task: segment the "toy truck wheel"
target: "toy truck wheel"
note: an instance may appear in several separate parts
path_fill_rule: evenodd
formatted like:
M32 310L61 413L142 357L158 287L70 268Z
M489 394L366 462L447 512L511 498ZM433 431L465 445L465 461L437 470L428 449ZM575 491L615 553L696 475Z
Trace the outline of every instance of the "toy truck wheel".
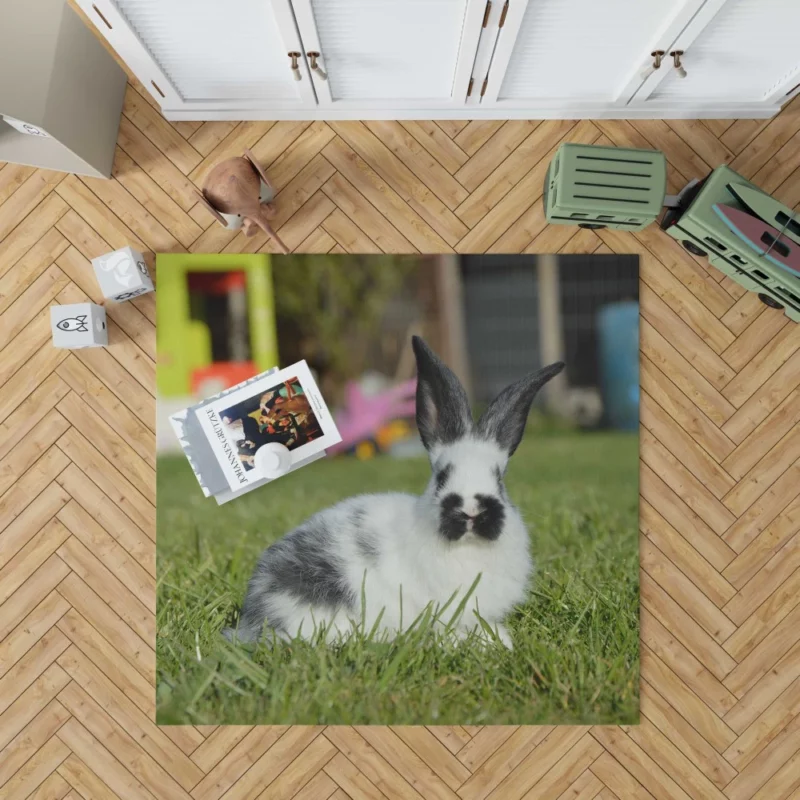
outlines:
M770 296L763 293L759 293L758 297L760 301L769 307L780 310L784 309L784 306L779 302Z
M688 240L683 240L682 244L685 249L692 254L699 257L703 257L707 256L707 252L703 250L696 245L692 242Z
M600 224L592 223L579 223L578 226L579 228L590 229L603 229L608 226Z

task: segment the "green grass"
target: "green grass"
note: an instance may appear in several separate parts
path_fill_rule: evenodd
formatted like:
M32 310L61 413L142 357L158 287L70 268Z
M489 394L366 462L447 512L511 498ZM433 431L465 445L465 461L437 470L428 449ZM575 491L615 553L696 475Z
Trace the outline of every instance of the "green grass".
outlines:
M161 457L158 463L158 512L157 715L160 724L605 724L638 722L638 438L631 434L542 433L527 437L510 463L507 490L529 524L538 572L528 601L508 622L515 649L443 643L424 626L390 643L353 638L343 645L297 643L259 646L255 651L230 646L219 634L241 601L258 553L315 511L353 494L391 490L422 491L430 473L425 459L361 461L329 458L224 506L203 497L184 458Z

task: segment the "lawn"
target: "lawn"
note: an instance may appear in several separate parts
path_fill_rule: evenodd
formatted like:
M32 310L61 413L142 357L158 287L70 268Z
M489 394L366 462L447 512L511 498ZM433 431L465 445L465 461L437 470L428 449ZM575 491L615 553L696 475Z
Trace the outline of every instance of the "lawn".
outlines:
M515 649L444 644L424 627L390 643L353 639L338 647L300 643L259 646L255 651L230 646L219 634L242 600L256 558L262 549L319 509L355 493L394 490L422 492L430 474L426 459L359 461L347 457L324 460L224 506L204 498L186 461L181 457L158 458L158 510L157 717L160 724L631 724L638 722L639 664L638 509L638 437L629 434L552 432L528 435L511 461L506 481L509 494L529 524L537 572L528 601L508 622Z

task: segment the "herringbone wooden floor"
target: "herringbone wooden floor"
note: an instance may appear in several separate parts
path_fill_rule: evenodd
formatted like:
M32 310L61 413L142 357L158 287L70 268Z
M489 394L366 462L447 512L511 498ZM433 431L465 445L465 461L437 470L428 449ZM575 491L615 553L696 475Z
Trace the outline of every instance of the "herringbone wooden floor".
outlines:
M671 191L725 161L794 208L800 206L800 102L772 121L289 123L167 123L135 83L128 89L112 181L91 180L12 165L0 168L0 686L0 796L11 798L303 798L399 798L469 800L531 798L784 799L800 795L800 328L685 252L653 226L639 235L545 226L540 194L544 170L560 140L662 148L669 158ZM100 298L88 258L128 243L149 251L251 251L271 244L226 233L196 204L193 192L214 162L251 147L279 189L277 227L288 245L298 251L633 252L641 255L641 542L642 646L641 725L623 728L395 728L155 727L154 720L155 556L154 404L155 342L153 294L108 309L111 346L69 353L51 348L48 305Z

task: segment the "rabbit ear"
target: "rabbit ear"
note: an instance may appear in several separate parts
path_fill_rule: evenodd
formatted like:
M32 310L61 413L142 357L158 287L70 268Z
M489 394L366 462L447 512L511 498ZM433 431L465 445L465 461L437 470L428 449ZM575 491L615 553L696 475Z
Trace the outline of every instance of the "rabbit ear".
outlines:
M528 375L506 388L492 402L479 419L477 425L477 433L485 438L495 441L510 456L516 449L523 435L529 412L534 398L543 385L562 371L565 366L563 362L557 362Z
M473 421L467 394L457 377L436 355L420 337L412 336L412 344L417 364L416 419L423 445L430 451L435 445L448 444L462 438L473 430Z

